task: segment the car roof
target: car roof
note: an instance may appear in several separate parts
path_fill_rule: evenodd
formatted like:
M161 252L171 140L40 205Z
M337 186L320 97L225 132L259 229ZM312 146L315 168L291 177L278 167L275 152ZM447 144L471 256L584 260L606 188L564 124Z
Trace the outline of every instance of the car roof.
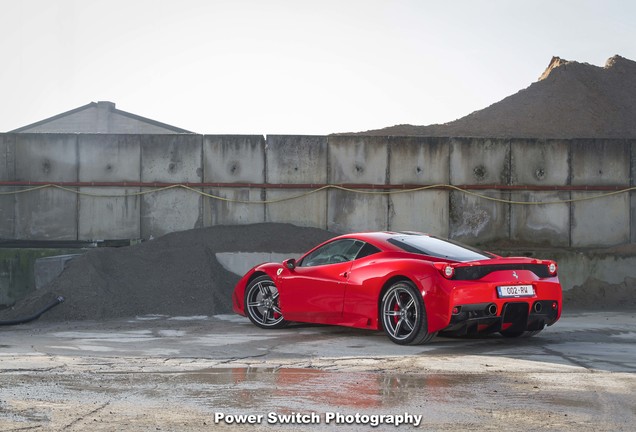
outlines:
M402 231L398 232L394 231L379 231L375 232L361 232L342 235L331 240L340 239L353 238L370 243L376 246L380 246L384 249L395 250L402 250L391 243L387 240L397 237L412 236L430 236L429 234L411 231Z

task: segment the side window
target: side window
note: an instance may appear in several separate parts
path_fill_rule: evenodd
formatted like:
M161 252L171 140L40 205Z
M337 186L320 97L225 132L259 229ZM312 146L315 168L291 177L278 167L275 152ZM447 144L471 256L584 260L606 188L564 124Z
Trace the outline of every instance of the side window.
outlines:
M308 267L346 262L353 260L364 246L364 242L353 239L342 239L327 244L314 251L305 257L300 264L301 267Z
M365 243L364 245L359 251L355 259L358 259L366 257L374 254L380 252L380 249L368 243Z

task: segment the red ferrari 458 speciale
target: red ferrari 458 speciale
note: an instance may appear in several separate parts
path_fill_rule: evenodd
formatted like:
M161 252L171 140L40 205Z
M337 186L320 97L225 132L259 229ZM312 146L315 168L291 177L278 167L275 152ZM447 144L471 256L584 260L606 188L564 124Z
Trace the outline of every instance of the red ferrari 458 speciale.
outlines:
M439 332L450 335L472 335L498 332L507 337L530 336L555 323L561 315L562 290L557 275L557 266L554 261L520 257L502 257L449 240L414 232L373 232L342 235L315 247L297 260L290 259L280 263L265 263L252 268L235 287L232 299L234 312L249 318L254 324L262 328L280 328L291 322L320 323L385 331L390 340L398 344L421 344L429 341Z

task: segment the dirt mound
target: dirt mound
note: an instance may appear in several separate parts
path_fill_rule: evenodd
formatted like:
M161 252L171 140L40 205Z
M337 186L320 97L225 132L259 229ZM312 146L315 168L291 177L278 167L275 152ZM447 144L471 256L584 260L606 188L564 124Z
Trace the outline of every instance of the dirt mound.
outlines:
M564 60L555 56L539 80L528 87L484 109L452 122L426 126L401 125L360 133L364 135L403 135L457 137L518 138L636 138L636 87L636 62L617 56L609 58L604 67Z
M584 284L575 287L563 293L563 304L565 310L627 310L636 311L636 278L627 277L621 284L611 284L592 278L586 280Z
M0 312L0 321L28 316L44 307L59 295L66 297L65 303L44 314L41 319L53 321L78 320L95 320L151 314L160 314L173 316L222 314L231 312L231 293L239 277L227 271L218 262L214 254L221 252L302 252L336 235L327 231L313 228L303 228L287 224L270 223L239 226L221 226L171 233L151 241L129 247L94 249L71 261L63 273L46 287L32 294L11 308Z

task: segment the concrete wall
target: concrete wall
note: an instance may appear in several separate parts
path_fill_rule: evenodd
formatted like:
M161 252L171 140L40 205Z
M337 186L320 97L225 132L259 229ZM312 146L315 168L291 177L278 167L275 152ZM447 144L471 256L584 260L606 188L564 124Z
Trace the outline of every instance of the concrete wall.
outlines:
M13 188L0 186L0 238L14 238L15 234L15 195L11 195ZM0 182L5 181L11 181L15 180L15 135L0 135Z
M52 134L20 134L0 134L0 181L79 182L128 182L134 185L112 188L85 186L75 189L79 194L52 188L12 195L0 195L0 238L29 239L90 240L157 237L169 232L219 224L241 224L268 221L319 227L338 232L365 230L420 230L476 244L509 242L541 246L607 247L636 240L636 193L623 193L590 200L601 192L557 190L570 187L626 187L634 184L636 142L621 140L550 140L343 136L251 136ZM265 188L265 184L362 184L379 186L359 193L335 189L309 193L311 189ZM445 188L387 194L382 185L474 185L470 193ZM188 183L208 197L180 188L152 192L147 188L140 189L136 182ZM241 183L241 187L195 187L201 183ZM516 202L556 202L561 203L520 205ZM13 192L16 187L0 186L0 192ZM522 189L541 187L543 192ZM511 190L496 190L503 185Z

